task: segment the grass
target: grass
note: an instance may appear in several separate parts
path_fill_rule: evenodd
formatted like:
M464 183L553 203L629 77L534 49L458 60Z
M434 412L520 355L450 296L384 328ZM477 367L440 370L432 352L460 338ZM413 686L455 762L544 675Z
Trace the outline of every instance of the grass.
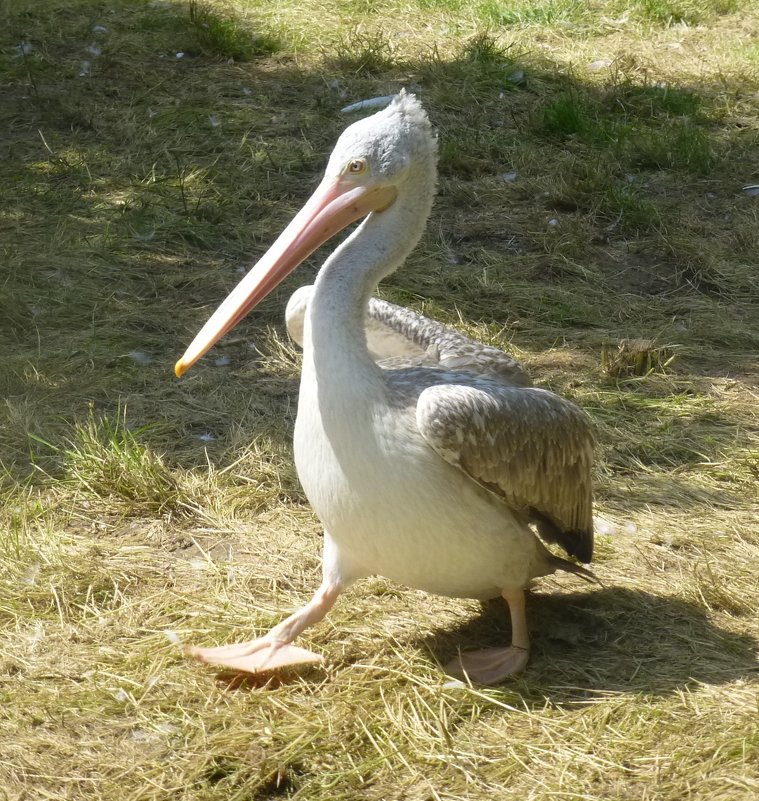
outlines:
M240 26L236 18L227 14L219 14L215 7L204 4L198 0L189 0L189 25L197 41L199 51L205 55L240 61L247 61L255 57L271 55L277 52L282 45L272 33L257 34Z
M467 801L491 798L747 801L759 792L757 526L759 501L757 204L744 193L757 145L757 9L749 2L466 3L450 0L273 3L269 2L0 1L0 115L6 135L0 143L0 545L0 798L90 799ZM298 485L290 449L300 357L287 340L281 316L290 290L313 279L317 256L181 382L172 379L171 365L208 314L308 195L345 120L341 106L404 86L419 91L441 136L440 192L425 239L381 293L519 356L539 385L554 388L589 410L597 429L598 588L562 576L537 583L528 606L535 653L524 675L497 688L446 689L438 667L458 649L502 643L509 629L500 606L432 597L374 578L351 589L328 620L304 635L304 645L325 654L327 666L267 683L231 682L185 659L177 643L219 643L264 630L309 597L319 578L320 531Z
M502 26L548 26L565 23L590 25L597 8L590 2L574 2L570 0L540 0L536 2L526 2L522 0L488 0L478 6L479 15L483 21ZM658 26L695 25L713 21L721 16L734 13L740 8L737 0L708 0L702 3L691 0L636 0L635 2L607 3L604 9L619 18L626 19L633 16L646 23ZM457 8L461 3L448 3L443 0L439 5Z
M390 40L379 30L370 34L363 33L357 29L352 29L338 43L335 54L331 59L331 63L334 69L342 73L366 76L374 76L379 75L393 67L393 48Z
M584 3L575 3L568 0L543 0L543 2L486 2L480 8L480 14L488 21L494 24L503 26L526 25L543 25L548 26L574 19L587 10Z

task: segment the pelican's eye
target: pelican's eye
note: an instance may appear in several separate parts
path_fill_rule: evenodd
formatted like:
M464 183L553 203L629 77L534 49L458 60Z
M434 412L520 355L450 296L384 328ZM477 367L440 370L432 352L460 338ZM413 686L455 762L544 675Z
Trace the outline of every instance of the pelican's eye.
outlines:
M367 168L367 164L366 160L362 159L354 159L347 163L346 172L356 175L363 173Z

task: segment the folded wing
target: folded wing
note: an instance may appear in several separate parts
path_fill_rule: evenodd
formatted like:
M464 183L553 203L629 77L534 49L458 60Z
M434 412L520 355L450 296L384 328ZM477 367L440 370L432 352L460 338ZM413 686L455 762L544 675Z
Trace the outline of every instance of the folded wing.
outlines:
M426 388L419 397L416 412L417 425L424 438L441 457L464 472L467 476L499 497L510 507L536 526L542 538L559 544L571 555L583 562L590 562L593 551L592 493L593 434L589 420L583 411L570 402L542 389L513 387L485 379L471 384L443 384Z
M372 297L369 302L365 322L368 349L375 360L385 369L396 369L412 366L426 366L496 378L512 386L527 387L532 385L531 380L517 361L499 349L472 340L445 325L403 307ZM305 286L298 289L291 297L286 310L286 320L288 331L297 344L302 345L304 321L314 286Z

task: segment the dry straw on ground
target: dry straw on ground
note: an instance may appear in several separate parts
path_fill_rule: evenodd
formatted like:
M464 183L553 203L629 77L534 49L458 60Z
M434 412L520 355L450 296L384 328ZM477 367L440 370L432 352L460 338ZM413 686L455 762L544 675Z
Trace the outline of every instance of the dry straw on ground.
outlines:
M0 511L0 798L16 799L433 801L494 798L746 801L759 795L758 648L759 309L757 200L740 189L756 182L759 13L748 0L469 2L447 0L269 3L7 0L1 4L0 277L2 507ZM216 643L262 631L309 596L318 578L319 528L299 489L289 450L300 358L283 333L282 313L289 291L312 278L317 256L183 382L172 380L171 364L210 311L311 190L351 101L391 92L404 85L420 92L441 135L440 193L425 240L382 293L518 355L541 385L561 391L588 409L598 427L599 588L562 576L535 585L528 611L536 650L526 674L498 688L446 689L438 665L460 649L500 642L509 634L502 608L431 597L373 578L348 592L333 615L305 637L306 645L327 655L326 666L265 683L230 682L183 658L178 642ZM602 349L639 339L653 343L642 370L603 370Z

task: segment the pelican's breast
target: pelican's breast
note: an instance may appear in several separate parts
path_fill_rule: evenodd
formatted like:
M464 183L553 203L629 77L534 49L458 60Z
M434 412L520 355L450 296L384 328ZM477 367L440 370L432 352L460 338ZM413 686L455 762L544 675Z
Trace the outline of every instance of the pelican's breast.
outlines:
M490 598L499 595L503 586L523 585L540 571L536 537L507 507L438 456L426 443L416 427L415 391L408 391L390 399L381 389L368 390L363 399L326 399L319 395L318 382L303 380L295 432L295 459L299 477L311 505L339 548L371 573L376 573L413 587L450 596Z

